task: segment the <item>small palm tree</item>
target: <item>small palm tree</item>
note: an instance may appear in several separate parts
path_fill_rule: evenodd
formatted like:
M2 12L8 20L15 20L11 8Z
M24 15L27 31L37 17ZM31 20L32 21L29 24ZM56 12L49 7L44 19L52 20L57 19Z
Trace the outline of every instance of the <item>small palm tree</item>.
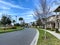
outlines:
M22 24L23 19L21 16L19 19L19 22L20 20Z
M13 21L14 25L16 21L14 19Z

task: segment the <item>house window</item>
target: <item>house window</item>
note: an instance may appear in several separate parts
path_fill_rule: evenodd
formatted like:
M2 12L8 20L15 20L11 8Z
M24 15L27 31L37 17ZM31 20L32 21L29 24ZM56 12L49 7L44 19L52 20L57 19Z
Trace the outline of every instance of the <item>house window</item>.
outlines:
M53 28L55 28L55 23L53 23Z
M57 14L56 18L60 17L58 16Z

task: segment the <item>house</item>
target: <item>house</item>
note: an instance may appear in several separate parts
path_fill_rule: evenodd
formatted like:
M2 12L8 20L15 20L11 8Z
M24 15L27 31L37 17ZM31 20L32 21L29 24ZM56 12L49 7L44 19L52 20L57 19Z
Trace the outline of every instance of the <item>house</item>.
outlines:
M50 29L55 28L60 28L60 15L53 15L49 17L48 16L47 23L47 28L52 28Z
M47 28L52 28L50 29L54 28L58 29L60 32L60 13L57 15L57 12L60 12L60 7L60 6L55 10L54 11L56 14L56 15L49 16L47 19Z

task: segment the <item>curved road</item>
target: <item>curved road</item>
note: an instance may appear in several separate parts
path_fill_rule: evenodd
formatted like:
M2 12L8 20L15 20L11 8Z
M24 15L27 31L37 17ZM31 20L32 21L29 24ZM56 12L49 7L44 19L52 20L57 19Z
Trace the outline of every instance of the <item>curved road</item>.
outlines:
M31 28L27 28L21 31L17 31L8 33L0 34L0 45L29 45L33 39L37 32L36 33L36 29Z

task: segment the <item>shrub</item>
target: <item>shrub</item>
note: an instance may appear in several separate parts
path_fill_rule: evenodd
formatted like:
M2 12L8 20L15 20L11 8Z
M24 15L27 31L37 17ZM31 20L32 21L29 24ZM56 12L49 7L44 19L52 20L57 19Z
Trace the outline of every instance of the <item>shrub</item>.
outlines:
M14 26L21 26L19 25L21 24L18 23L14 24Z
M13 26L9 27L6 27L0 28L0 30L5 30L12 29L16 29L16 27L15 26L11 27Z
M56 27L56 33L59 33L59 31Z
M10 29L16 29L18 27L14 26Z
M55 31L57 29L53 28L52 27L51 31Z
M51 28L46 28L47 30L51 30Z
M52 31L57 30L54 28L50 29L52 28L46 28L47 30L51 30Z
M0 30L6 30L8 28L2 27L4 28L0 28Z

